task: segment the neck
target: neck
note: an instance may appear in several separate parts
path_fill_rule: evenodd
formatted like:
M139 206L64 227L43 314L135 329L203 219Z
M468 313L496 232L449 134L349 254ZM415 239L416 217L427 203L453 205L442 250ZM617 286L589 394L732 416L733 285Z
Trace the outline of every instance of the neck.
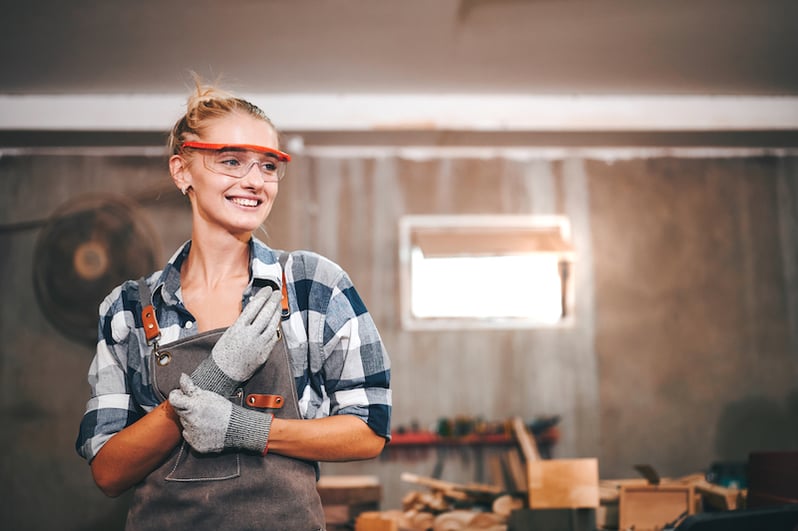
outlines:
M219 232L197 231L195 228L192 232L192 246L181 272L181 284L188 284L210 288L230 280L249 276L249 242L251 234L232 235L226 232Z

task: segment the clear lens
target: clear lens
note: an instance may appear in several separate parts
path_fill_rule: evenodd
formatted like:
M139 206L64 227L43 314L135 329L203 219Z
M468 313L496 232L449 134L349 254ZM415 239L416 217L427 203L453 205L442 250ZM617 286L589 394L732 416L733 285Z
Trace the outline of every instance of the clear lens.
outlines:
M279 160L273 155L244 150L222 150L220 151L206 151L202 153L206 168L213 172L237 178L242 178L248 174L254 165L259 170L263 179L268 182L277 182L285 175L286 163Z

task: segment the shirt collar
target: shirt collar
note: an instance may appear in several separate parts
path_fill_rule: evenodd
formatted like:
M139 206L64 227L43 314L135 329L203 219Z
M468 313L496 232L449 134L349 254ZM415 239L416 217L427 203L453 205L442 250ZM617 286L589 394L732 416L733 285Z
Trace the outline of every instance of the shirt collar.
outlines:
M256 238L252 237L249 242L250 250L250 282L246 292L250 292L253 286L260 287L268 283L273 283L280 290L282 283L282 273L279 261L279 253L273 250ZM181 285L181 267L189 253L192 241L188 240L172 256L164 268L153 290L153 300L170 305L176 305L182 301L182 297L180 293Z
M279 260L280 252L274 250L270 248L258 239L253 237L250 241L250 266L251 282L260 285L269 282L280 288L282 284L282 272Z

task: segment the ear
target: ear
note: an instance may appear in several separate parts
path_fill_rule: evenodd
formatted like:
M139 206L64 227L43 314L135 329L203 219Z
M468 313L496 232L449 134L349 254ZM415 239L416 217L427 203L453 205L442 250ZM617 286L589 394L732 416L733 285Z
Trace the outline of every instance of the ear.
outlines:
M178 189L185 194L186 190L192 187L192 176L186 160L180 155L172 155L169 160L169 169L173 180Z

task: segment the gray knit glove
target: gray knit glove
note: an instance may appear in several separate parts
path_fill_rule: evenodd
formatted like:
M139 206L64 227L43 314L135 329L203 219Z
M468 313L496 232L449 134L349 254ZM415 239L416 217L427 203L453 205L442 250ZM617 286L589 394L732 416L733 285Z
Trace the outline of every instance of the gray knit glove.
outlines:
M191 375L193 382L202 389L206 389L227 397L243 382L248 380L267 360L279 337L278 328L281 315L281 292L265 286L249 302L235 322L222 335L212 350L212 354L201 363Z
M226 448L251 450L263 454L266 448L273 414L246 409L233 404L227 399L213 392L202 389L195 385L187 374L182 374L180 380L180 388L170 392L169 401L179 417L183 430L183 438L197 451L201 453L219 452Z

